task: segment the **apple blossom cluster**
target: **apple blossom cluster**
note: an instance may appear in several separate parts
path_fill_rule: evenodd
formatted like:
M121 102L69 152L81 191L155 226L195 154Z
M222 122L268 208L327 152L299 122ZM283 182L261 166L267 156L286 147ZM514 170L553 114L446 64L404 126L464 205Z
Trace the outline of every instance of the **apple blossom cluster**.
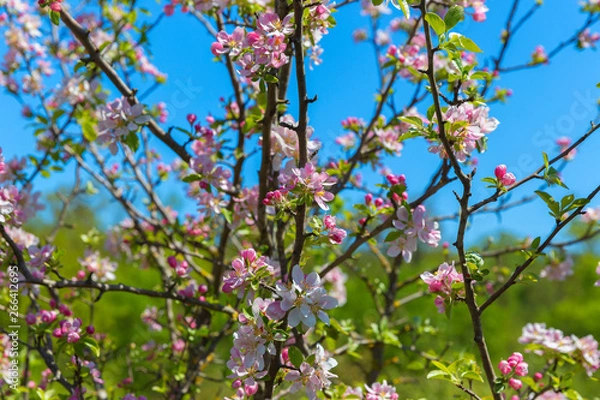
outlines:
M569 255L563 260L551 259L550 264L544 267L540 273L540 277L553 281L563 281L574 274L573 270L574 264L573 260Z
M528 363L525 362L523 357L521 353L515 352L506 360L501 360L498 367L501 372L504 378L513 389L517 390L521 389L523 384L521 380L514 376L521 377L527 376L528 372Z
M248 33L241 27L236 27L231 35L224 31L220 31L217 35L217 41L211 45L211 52L218 57L224 54L228 54L240 68L239 73L244 77L253 78L262 74L269 68L280 68L289 62L289 57L285 54L288 38L294 31L291 14L286 16L282 21L274 12L265 12L258 17L256 30Z
M233 346L230 351L230 358L227 363L227 366L233 373L227 378L234 379L233 387L241 391L241 398L244 398L244 394L248 396L255 394L258 389L258 381L267 375L268 371L265 368L265 362L264 358L266 353L275 354L276 350L273 341L275 339L262 318L270 319L270 314L268 311L269 302L257 297L252 304L252 315L240 314L238 318L240 325L238 329L233 335Z
M325 311L335 308L338 304L337 300L327 294L326 290L322 286L321 278L315 271L307 275L303 273L300 267L297 265L292 268L292 278L291 282L283 283L279 281L276 285L276 293L282 299L273 303L278 305L281 310L288 313L288 324L292 327L296 327L301 323L305 329L316 326L317 318L327 324L330 322L329 317Z
M334 25L335 21L332 16L330 10L326 4L321 3L308 8L308 12L306 16L304 16L304 31L305 33L302 44L304 48L308 49L309 68L320 65L322 62L321 56L324 50L319 44L324 35L329 33L328 29Z
M85 279L86 271L101 282L105 282L116 279L115 272L117 268L117 264L109 259L102 257L98 251L94 251L87 249L83 259L78 260L84 270L78 272L78 279Z
M317 399L317 393L324 389L328 388L331 384L330 379L338 377L329 371L338 365L336 360L327 356L323 347L317 343L313 362L309 363L306 361L302 362L298 370L292 370L285 375L285 380L293 383L290 389L292 393L296 392L303 388L309 400L313 400Z
M294 159L297 163L299 155L298 135L291 127L295 126L295 121L292 115L286 114L280 118L279 123L273 123L271 129L271 153L274 157L272 162L274 170L280 170L284 159L289 158ZM316 152L321 148L321 143L317 140L310 140L315 130L309 125L306 130L307 144L307 150L310 155Z
M241 299L246 293L248 286L252 287L253 292L257 290L261 281L267 278L273 278L276 272L275 267L269 264L269 260L263 256L259 256L253 248L241 250L239 258L234 259L231 265L233 269L224 277L222 291L228 293L238 289L238 295Z
M392 233L392 243L387 252L388 256L395 257L401 254L406 262L411 262L413 253L417 251L417 245L419 241L426 244L431 247L437 247L441 238L441 234L438 228L438 222L427 220L425 206L421 205L410 211L404 204L396 212L397 219L393 221L393 225L398 231Z
M545 323L529 323L523 327L521 336L518 342L528 345L526 351L531 351L536 354L550 358L559 357L561 354L570 356L576 362L580 363L584 368L589 376L590 376L600 368L600 352L598 348L598 343L591 334L582 338L573 335L567 336L560 330L553 328L547 328Z
M581 49L592 48L596 48L596 44L600 39L600 33L596 32L591 32L589 28L587 28L581 32L578 37L578 41L577 46Z
M475 107L474 103L466 102L456 106L449 106L445 114L444 120L447 124L446 134L452 150L456 158L459 162L465 162L474 150L485 151L486 134L493 132L498 127L499 123L498 119L488 117L489 109L486 105L482 105ZM448 157L442 142L431 146L429 150L435 153L439 153L442 158Z
M478 22L482 22L486 20L486 13L490 10L485 4L485 0L459 0L455 2L455 3L464 7L467 8L471 7L473 10L472 17L474 21Z
M232 171L217 164L216 156L222 144L215 139L216 132L210 128L200 129L201 138L192 142L192 149L195 156L191 161L190 166L198 175L199 179L191 189L195 188L204 190L208 190L213 186L219 191L226 191L231 190L232 186L230 180ZM219 199L219 195L211 196L205 196L203 192L197 199L201 202L209 201L212 199ZM215 204L204 204L206 209L213 209L216 213L220 213L220 208L215 206Z
M52 333L54 337L59 338L65 339L69 343L74 343L80 340L82 332L81 328L82 326L82 322L80 318L75 318L73 319L66 319L59 321L59 327L55 328Z
M464 278L462 273L458 273L453 262L452 264L442 263L434 274L428 271L420 275L421 279L428 285L429 292L438 294L434 302L437 308L439 313L444 313L458 295L462 295L464 291Z
M364 400L398 400L399 396L396 392L396 388L388 384L386 380L380 383L378 382L373 383L371 386L365 385L366 391L367 391L364 397Z
M330 215L326 215L323 220L325 229L330 243L336 245L341 244L346 237L348 233L343 229L337 227L336 217Z
M292 200L296 200L297 204L306 204L311 205L313 200L323 210L328 211L330 207L326 204L334 199L334 195L326 189L335 184L336 178L332 177L326 172L318 172L311 161L301 168L290 168L292 165L288 163L287 168L281 171L278 180L282 186L278 190L268 192L262 204L282 208L291 206Z
M110 150L113 155L117 153L118 149L117 143L122 139L131 133L137 132L139 128L151 120L151 116L144 114L144 106L140 104L131 105L125 98L121 97L105 105L100 111L100 116L98 124L98 142L108 144Z

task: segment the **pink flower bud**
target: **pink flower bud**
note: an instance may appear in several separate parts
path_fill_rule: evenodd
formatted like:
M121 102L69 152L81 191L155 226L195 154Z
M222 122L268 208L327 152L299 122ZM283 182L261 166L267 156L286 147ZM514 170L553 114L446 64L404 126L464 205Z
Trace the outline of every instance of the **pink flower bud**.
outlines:
M509 385L514 389L517 390L521 389L522 385L522 381L514 378L510 378L508 381Z
M194 124L197 118L198 117L194 114L188 114L187 117L187 121L192 125Z
M52 11L59 12L61 11L61 6L59 1L55 1L51 3L50 2L49 6Z
M543 374L539 372L536 372L534 375L534 380L537 382L541 380L542 378L543 380Z
M513 185L516 181L516 177L511 173L507 173L500 179L501 183L505 186L509 186Z
M400 183L400 182L399 178L392 174L388 174L386 178L391 185L396 185Z
M336 226L336 218L332 216L328 215L324 217L324 224L327 230L334 229Z
M236 389L242 386L242 382L241 379L236 379L232 384L232 388L235 389Z
M255 394L258 390L258 382L254 382L254 384L250 385L245 385L244 390L247 396L251 396Z
M93 325L88 325L86 328L86 332L90 335L94 334L95 333L95 329Z
M506 360L501 360L498 366L498 367L502 374L505 375L509 374L512 370L512 368Z
M170 267L173 268L177 267L178 263L176 257L174 256L170 256L167 258L167 262Z
M287 363L289 360L289 349L290 348L286 347L282 349L281 354L282 361L283 363Z
M213 42L211 46L211 51L215 56L219 56L222 54L223 54L224 47L221 43L217 42Z
M62 332L61 328L55 328L53 331L52 335L57 338L60 338L62 336Z
M524 362L520 362L522 363L517 364L515 368L515 371L516 375L521 376L526 376L528 373L528 364Z
M372 202L373 198L373 195L369 193L366 195L365 196L365 204L369 206Z
M29 325L34 325L36 322L36 318L35 314L29 313L28 313L25 318L26 323Z
M502 164L500 165L499 165L495 168L494 172L497 179L501 180L507 172L507 169L506 165Z
M511 367L515 367L516 365L524 361L522 354L518 352L514 352L508 359L508 362Z
M377 208L381 207L383 205L384 201L382 198L379 198L375 199L374 203Z
M166 16L171 16L174 14L175 8L174 4L169 4L165 5L163 10Z
M65 304L60 304L58 308L60 313L67 317L72 315L72 313Z

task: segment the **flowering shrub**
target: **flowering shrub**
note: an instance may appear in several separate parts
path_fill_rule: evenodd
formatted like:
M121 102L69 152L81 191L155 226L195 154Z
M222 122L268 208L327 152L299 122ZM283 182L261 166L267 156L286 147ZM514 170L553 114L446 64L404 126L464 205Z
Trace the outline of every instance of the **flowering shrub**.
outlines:
M503 126L496 104L509 102L514 90L498 85L506 74L546 66L566 48L595 49L600 36L594 29L600 18L600 2L589 0L579 5L586 22L555 48L530 47L522 64L510 65L508 56L519 30L543 7L539 0L523 13L519 0L513 0L496 55L487 58L469 34L468 25L486 22L494 7L483 0L347 0L339 2L296 0L172 0L157 8L130 1L89 2L0 0L0 27L5 43L0 71L0 87L21 106L36 145L31 154L9 157L0 147L0 332L0 394L1 398L82 399L326 399L398 400L416 397L488 399L584 399L600 368L600 351L593 331L568 335L543 323L527 323L520 338L510 337L510 350L499 354L487 343L501 336L486 318L489 314L505 322L502 302L534 293L536 285L557 285L583 275L589 292L599 286L600 264L581 255L582 245L598 243L600 207L591 205L600 190L593 173L586 180L587 192L579 197L567 186L568 171L599 127L595 122L577 138L555 135L535 168L501 164L477 170L479 158L493 157ZM351 34L358 48L369 42L374 51L378 86L371 115L345 114L332 139L318 118L308 121L320 93L337 94L334 89L312 85L311 70L334 62L324 48L343 8L368 20ZM186 14L210 34L210 43L186 51L186 57L204 56L225 72L232 92L219 98L220 111L192 112L193 97L182 103L177 95L192 91L178 80L172 98L155 101L154 89L171 82L155 63L150 46L153 30L165 20L177 21ZM494 240L478 245L469 229L487 212L499 215L528 203L548 208L550 230L543 236ZM41 196L39 177L69 177L70 192L58 188L56 204ZM395 162L423 148L418 167ZM452 333L460 328L474 343L453 345ZM411 176L416 168L432 172L430 180L421 182ZM413 94L400 105L407 86ZM438 390L432 379L449 382Z

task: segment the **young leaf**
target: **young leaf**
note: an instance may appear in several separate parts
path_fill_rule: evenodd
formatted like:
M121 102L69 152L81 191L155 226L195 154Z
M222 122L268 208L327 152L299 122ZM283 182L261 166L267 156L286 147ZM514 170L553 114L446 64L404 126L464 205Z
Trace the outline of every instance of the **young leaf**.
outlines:
M392 0L393 5L396 1L398 3L399 9L403 12L406 19L410 19L410 9L407 0Z
M446 26L444 20L438 15L436 13L428 12L425 16L425 20L429 23L439 37L441 35L446 32Z
M464 19L464 9L460 6L454 6L449 8L444 18L445 25L447 31L451 29Z

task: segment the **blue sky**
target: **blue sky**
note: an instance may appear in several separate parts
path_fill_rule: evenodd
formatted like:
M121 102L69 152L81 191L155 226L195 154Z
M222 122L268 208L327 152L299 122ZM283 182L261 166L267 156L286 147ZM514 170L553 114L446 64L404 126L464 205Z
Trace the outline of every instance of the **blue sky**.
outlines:
M479 157L478 178L492 175L495 165L503 163L520 178L527 175L541 164L541 151L556 154L555 138L562 135L576 138L585 132L597 115L597 102L600 92L595 86L600 81L599 56L596 50L579 51L571 47L554 58L548 66L504 75L498 84L513 89L514 94L506 105L493 104L490 114L500 120L501 126L489 136L489 151ZM333 141L342 132L340 121L349 116L356 116L368 120L373 110L377 79L373 51L367 43L355 44L350 34L356 27L368 27L368 20L359 15L359 6L353 3L335 14L338 24L323 40L323 64L308 72L308 95L318 94L318 101L310 106L310 125L315 128L315 134L324 144L324 155L342 155ZM193 112L204 118L207 113L220 114L219 97L231 93L223 64L212 62L209 48L212 41L200 23L192 17L177 13L174 17L164 19L150 36L155 64L169 76L167 83L146 99L147 103L166 101L171 116L167 125L185 125L185 114ZM541 44L549 50L575 32L586 18L578 10L578 0L547 0L544 5L519 33L505 60L504 66L526 63L536 45ZM507 213L500 224L494 216L480 217L469 233L470 240L505 229L521 235L549 232L553 224L539 200L533 204ZM421 140L407 143L401 157L390 161L390 167L395 173L407 175L410 195L416 198L439 162L438 156L426 152L427 145ZM488 22L476 23L469 20L458 26L458 31L474 39L484 51L483 63L498 51L500 34L511 2L500 0L488 0ZM20 116L20 107L14 99L3 93L0 97L3 121L0 143L7 157L32 152L34 142L24 120ZM577 196L586 195L597 183L597 150L600 145L600 136L592 137L563 174L566 182ZM457 208L452 192L446 190L436 201L428 204L429 208L441 214L452 212ZM51 191L72 176L68 175L38 182L40 190ZM398 99L412 94L412 85L402 84L396 87ZM537 188L534 183L514 193L514 200L528 194ZM533 4L533 0L522 1L521 15ZM140 93L150 86L150 82L140 82ZM476 198L488 192L476 189ZM451 232L443 238L452 242L453 237ZM151 9L158 9L154 2L148 2ZM394 8L392 16L401 16ZM566 191L559 191L557 195L567 195ZM172 156L165 150L165 159Z

